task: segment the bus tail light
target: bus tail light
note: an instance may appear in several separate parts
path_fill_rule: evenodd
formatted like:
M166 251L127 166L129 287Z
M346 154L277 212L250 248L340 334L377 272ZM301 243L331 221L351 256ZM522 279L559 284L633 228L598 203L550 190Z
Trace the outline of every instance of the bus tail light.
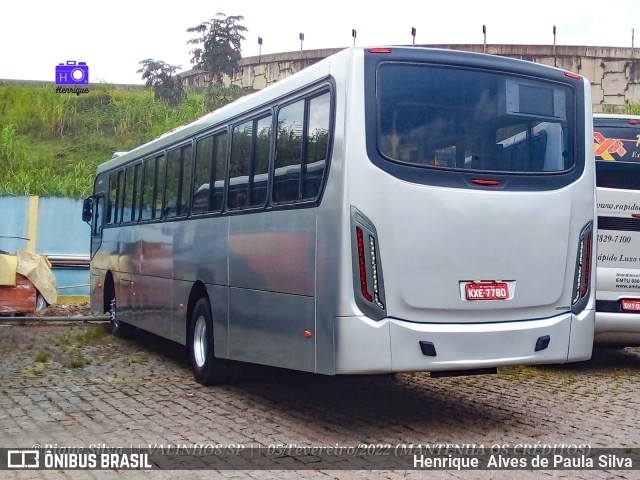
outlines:
M392 51L392 49L387 47L379 47L375 48L369 48L368 51L370 53L391 53Z
M364 245L362 229L360 227L356 227L357 242L358 254L359 270L360 286L362 295L367 301L372 302L373 298L368 290L367 281L366 264L365 262Z
M574 286L574 293L572 301L574 308L586 298L590 290L590 283L592 263L592 238L593 234L591 221L583 229L580 235L575 273Z
M378 237L374 225L360 212L352 206L352 248L354 279L356 302L363 312L368 316L375 319L380 319L386 317L386 309L384 293L384 285L382 273Z

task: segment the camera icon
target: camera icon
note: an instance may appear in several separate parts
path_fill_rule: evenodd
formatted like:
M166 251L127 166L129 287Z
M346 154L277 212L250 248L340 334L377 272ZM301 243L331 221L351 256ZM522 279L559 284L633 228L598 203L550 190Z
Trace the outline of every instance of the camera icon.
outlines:
M88 78L89 68L85 62L67 61L64 63L60 63L55 68L55 74L56 76L55 81L57 85L71 85L88 84Z

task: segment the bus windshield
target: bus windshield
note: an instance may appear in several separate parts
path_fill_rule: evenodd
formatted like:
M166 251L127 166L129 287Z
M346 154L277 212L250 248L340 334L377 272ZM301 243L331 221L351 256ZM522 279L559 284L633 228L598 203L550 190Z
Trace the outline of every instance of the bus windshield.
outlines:
M378 149L381 155L392 161L416 166L437 167L460 170L512 173L547 173L569 170L575 165L575 156L569 132L574 130L573 100L574 96L569 86L546 81L492 72L432 65L388 62L381 64L377 72L378 98Z

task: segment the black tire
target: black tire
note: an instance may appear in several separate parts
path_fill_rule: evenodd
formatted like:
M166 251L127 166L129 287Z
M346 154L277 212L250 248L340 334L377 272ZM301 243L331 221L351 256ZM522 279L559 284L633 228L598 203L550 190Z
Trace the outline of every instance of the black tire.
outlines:
M228 383L233 372L233 363L224 359L214 357L213 332L213 326L211 310L208 299L204 298L200 298L196 303L194 307L190 323L188 343L190 362L194 373L194 377L197 382L203 385L211 385Z
M116 301L115 290L112 290L111 298L109 302L109 308L108 312L110 317L111 329L111 333L115 336L121 338L131 338L135 332L135 327L129 324L123 322L117 318L117 305Z

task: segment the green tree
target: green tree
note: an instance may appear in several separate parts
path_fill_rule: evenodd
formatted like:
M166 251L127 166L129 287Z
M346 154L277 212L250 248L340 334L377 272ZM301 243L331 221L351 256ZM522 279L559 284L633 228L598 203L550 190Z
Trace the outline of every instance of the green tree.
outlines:
M199 36L188 41L187 43L198 46L189 52L192 56L191 61L195 68L208 73L208 84L221 83L224 74L231 76L236 68L241 57L241 41L246 38L241 34L248 30L238 22L243 20L244 16L227 16L223 13L217 13L215 17L194 27L188 28L186 32L199 34Z
M241 88L236 85L225 86L219 83L208 86L205 92L205 108L206 112L210 112L236 100L243 95Z
M168 64L161 60L157 61L153 59L149 58L139 62L142 67L136 72L142 74L142 79L145 80L146 85L152 87L154 91L155 98L163 100L170 106L175 108L180 105L185 95L181 78L173 75L182 67Z

